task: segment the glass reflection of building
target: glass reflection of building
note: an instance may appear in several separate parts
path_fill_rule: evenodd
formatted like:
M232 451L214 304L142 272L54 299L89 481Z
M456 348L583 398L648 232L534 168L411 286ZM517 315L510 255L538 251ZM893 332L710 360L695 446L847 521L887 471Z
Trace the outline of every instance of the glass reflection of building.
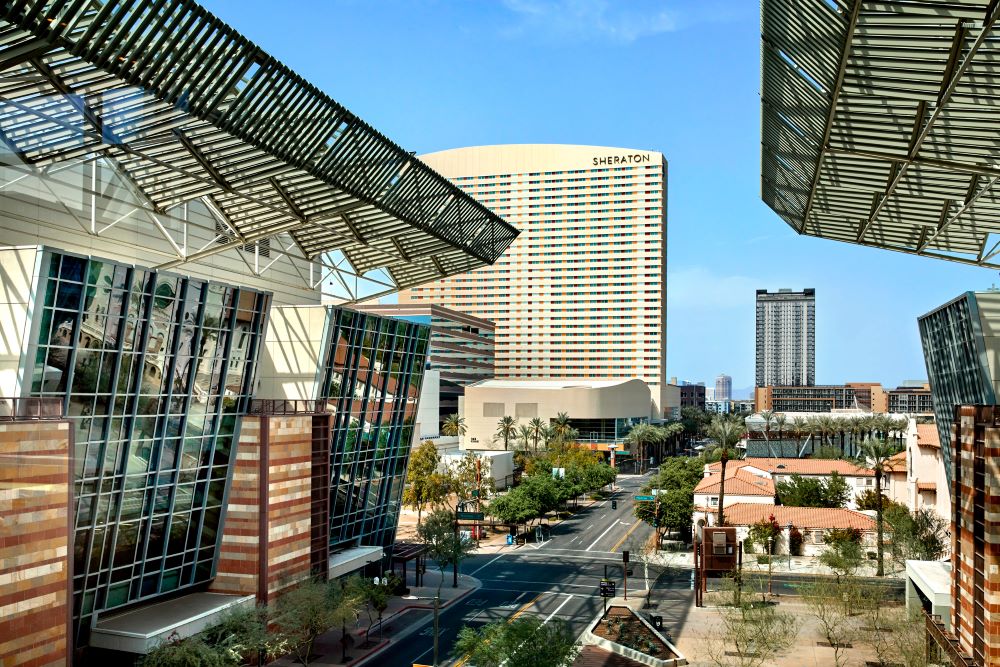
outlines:
M388 546L395 536L409 452L414 435L415 420L428 345L429 327L415 323L386 318L337 307L328 307L320 396L334 416L330 442L330 524L329 542L332 549L342 545Z
M27 353L31 395L61 397L75 426L74 619L85 635L92 613L207 582L213 577L234 441L252 391L257 354L270 297L265 293L46 250L42 255L32 325L33 337Z

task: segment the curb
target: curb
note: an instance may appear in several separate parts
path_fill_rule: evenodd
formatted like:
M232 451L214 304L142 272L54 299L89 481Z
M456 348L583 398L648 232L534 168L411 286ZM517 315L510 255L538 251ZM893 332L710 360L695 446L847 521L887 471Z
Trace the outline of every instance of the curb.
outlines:
M344 667L353 667L376 656L393 643L394 639L390 638L384 640L374 648L367 654L347 663ZM444 603L439 606L439 610L443 610L482 587L482 581L468 575L463 575L475 582L474 585L462 593ZM383 618L382 625L410 610L433 610L433 606L410 604L399 609L391 615ZM357 636L363 636L365 631L360 631Z

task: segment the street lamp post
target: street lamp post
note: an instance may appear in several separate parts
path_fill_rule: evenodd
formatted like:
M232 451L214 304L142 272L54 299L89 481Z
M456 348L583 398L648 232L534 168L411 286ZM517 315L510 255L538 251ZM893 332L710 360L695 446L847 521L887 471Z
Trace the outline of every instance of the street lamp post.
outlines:
M615 443L608 444L608 449L610 453L610 464L612 469L616 469L615 452L617 448L617 444ZM612 480L611 489L613 493L615 491L615 487L614 480Z
M439 654L439 620L440 598L438 594L433 597L434 604L433 611L433 640L432 667L437 667ZM401 598L407 600L422 600L433 599L428 597L421 597L409 595Z

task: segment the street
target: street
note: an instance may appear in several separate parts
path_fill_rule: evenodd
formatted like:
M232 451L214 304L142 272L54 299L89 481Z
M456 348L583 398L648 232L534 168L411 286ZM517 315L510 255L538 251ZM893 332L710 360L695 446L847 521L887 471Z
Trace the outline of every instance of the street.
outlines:
M603 607L597 589L607 567L608 577L616 581L619 593L623 590L621 549L645 543L653 529L632 517L633 497L642 485L645 476L619 476L613 496L579 512L551 528L550 538L541 544L529 543L515 550L471 557L462 565L461 572L478 578L484 586L440 612L440 665L453 665L457 662L450 652L459 631L465 624L473 627L523 614L532 614L545 620L562 619L570 624L574 634L579 635ZM391 650L372 657L365 665L403 666L432 663L433 630L430 611L421 611L420 623L426 624ZM645 586L641 565L633 564L634 576L629 578L629 590ZM611 498L618 501L616 510L611 509Z

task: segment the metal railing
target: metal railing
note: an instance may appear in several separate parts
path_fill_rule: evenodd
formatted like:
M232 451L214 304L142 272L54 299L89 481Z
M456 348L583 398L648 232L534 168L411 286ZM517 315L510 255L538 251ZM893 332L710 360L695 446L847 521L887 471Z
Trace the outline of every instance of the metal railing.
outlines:
M0 421L51 420L59 420L65 418L62 399L55 397L11 397L9 398L0 398Z
M329 413L328 402L324 400L300 399L252 399L247 414L252 415L312 414L322 414Z
M962 650L958 639L951 633L947 631L940 619L940 615L932 614L924 610L926 629L929 641L938 647L948 658L954 667L975 667L975 662L972 656Z

